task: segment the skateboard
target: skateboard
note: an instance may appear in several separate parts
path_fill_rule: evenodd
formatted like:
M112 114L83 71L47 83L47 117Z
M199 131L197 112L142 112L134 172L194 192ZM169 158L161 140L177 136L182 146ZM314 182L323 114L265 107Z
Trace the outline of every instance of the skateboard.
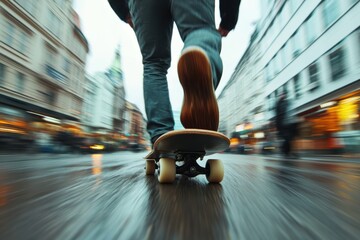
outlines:
M224 151L229 147L230 141L226 136L218 132L214 131L198 129L184 129L171 131L159 137L154 144L153 149L145 158L146 162L145 170L147 175L154 175L157 168L158 172L158 179L160 183L171 183L175 180L176 174L182 174L190 177L194 177L200 174L205 174L207 179L211 183L218 183L222 181L224 174L224 168L220 159L213 159L207 160L205 167L200 166L197 162L198 159L202 160L205 156Z

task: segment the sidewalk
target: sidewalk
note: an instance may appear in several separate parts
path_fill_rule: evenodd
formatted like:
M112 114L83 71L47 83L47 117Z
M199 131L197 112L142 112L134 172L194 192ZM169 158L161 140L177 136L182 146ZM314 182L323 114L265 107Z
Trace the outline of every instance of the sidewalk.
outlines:
M307 152L299 152L299 155L308 158L329 158L335 158L346 159L359 160L360 162L360 153L341 153L337 154L325 153Z
M338 162L345 161L356 162L360 163L360 155L359 153L349 154L340 154L336 155L326 154L321 154L303 153L299 153L299 158L291 159L288 160L292 161L290 160L299 161L303 160L318 161L327 161ZM272 155L260 155L266 157L278 159L284 159L283 155L278 154L274 154Z
M74 157L82 155L83 154L77 153L48 153L44 152L44 153L32 150L26 150L22 151L18 150L18 151L13 150L9 151L4 150L0 150L0 163L3 161L12 160L16 159L17 160L22 160L35 159L39 160L44 159L48 159L67 158Z

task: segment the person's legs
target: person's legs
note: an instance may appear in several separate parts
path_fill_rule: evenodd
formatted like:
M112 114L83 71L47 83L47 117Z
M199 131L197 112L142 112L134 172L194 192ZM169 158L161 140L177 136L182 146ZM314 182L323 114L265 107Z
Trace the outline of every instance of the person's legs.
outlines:
M287 157L292 157L290 156L291 152L291 144L292 136L291 127L289 125L285 125L284 128L285 129L284 132L284 155Z
M290 150L290 141L288 137L286 137L284 138L283 149L283 154L287 157L289 156Z
M147 129L150 135L152 143L161 135L169 131L173 130L174 124L173 115L171 105L169 98L168 85L166 76L171 60L171 41L173 26L173 22L170 11L170 4L168 0L129 0L129 6L134 28L143 58L144 72L143 86L145 105L145 109L148 121L147 125Z
M221 49L221 36L217 30L215 24L215 13L214 15L215 4L214 0L201 1L185 0L172 0L171 10L174 21L175 21L181 37L184 42L184 50L192 46L198 47L205 51L207 56L210 61L211 68L214 87L216 90L222 75L223 67L220 55Z
M219 112L216 97L214 91L218 85L222 74L222 62L220 57L221 43L221 37L215 28L214 9L214 1L173 0L171 7L171 12L179 30L180 35L184 43L183 51L178 63L178 69L179 79L184 91L184 97L183 106L181 112L181 121L185 128L199 128L212 130L216 131L219 123Z

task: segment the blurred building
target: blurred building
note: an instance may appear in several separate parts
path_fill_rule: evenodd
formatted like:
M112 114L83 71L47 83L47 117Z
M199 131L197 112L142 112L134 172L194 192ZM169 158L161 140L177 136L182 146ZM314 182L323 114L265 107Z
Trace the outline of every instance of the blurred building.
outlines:
M218 100L225 104L224 108L232 108L229 112L237 114L225 114L226 118L222 121L230 121L230 125L224 127L225 123L221 123L222 129L229 135L232 131L236 131L236 126L245 119L249 119L252 124L251 116L243 105L248 105L247 100L236 100L243 91L248 91L249 96L256 95L256 91L246 86L246 82L254 79L248 77L247 71L262 72L261 80L257 83L263 90L263 99L265 114L265 119L269 124L273 121L276 101L280 93L286 92L292 102L291 111L303 120L301 127L301 133L303 138L311 139L332 136L356 136L347 140L360 145L359 131L360 69L360 33L359 26L360 4L358 0L313 0L309 1L297 0L286 1L282 0L271 1L267 0L261 0L262 16L257 25L257 36L251 39L248 50L240 61L238 66L228 84L235 87L225 87ZM257 43L260 47L260 58L257 67L253 68L249 63L247 68L240 68L248 61L246 55L259 55L253 48Z
M174 123L174 130L179 130L184 129L180 120L180 115L181 115L180 111L173 111Z
M149 136L146 130L146 125L147 123L143 115L139 109L136 105L127 101L126 100L125 106L126 106L124 114L124 123L123 128L124 134L129 141L135 142L139 143L143 145L148 145L149 141Z
M84 100L81 123L84 127L86 132L92 132L103 131L107 132L111 131L112 127L112 106L113 96L112 92L113 88L107 77L105 73L99 72L92 76L87 74L86 76Z
M235 132L240 135L249 128L261 130L265 122L264 91L264 86L262 76L262 70L260 63L261 54L258 34L258 30L256 28L251 37L248 47L239 62L229 81L221 93L218 98L220 115L219 131L226 135L230 136L235 134Z
M122 69L121 68L121 61L120 50L116 49L114 59L112 65L106 71L97 73L92 76L88 75L86 77L83 111L82 114L82 123L86 129L87 132L93 132L114 133L119 134L123 132L125 105L125 93Z
M94 120L94 110L96 107L96 103L98 100L97 94L99 90L98 89L100 88L99 84L94 77L89 75L90 74L86 74L85 79L84 90L85 90L83 106L81 118L81 123L83 124L86 131L89 132L92 130L92 127L95 127Z
M0 26L1 30L0 39L0 104L22 111L40 120L50 120L57 123L64 119L79 122L83 99L85 75L84 70L87 53L89 49L88 42L79 27L79 19L72 7L72 1L34 0L9 0L0 2Z

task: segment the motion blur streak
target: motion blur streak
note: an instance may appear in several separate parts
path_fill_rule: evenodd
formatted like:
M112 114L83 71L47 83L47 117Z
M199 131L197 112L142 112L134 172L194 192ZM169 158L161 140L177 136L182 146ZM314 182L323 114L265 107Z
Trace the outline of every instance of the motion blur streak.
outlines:
M225 167L225 178L221 184L209 184L203 175L191 179L179 175L173 184L159 184L156 176L145 176L144 157L146 152L135 153L127 151L122 152L99 155L38 155L34 156L22 155L10 155L3 157L0 166L0 239L7 239L200 239L356 239L359 234L360 212L358 206L360 202L360 164L357 159L330 157L324 158L305 158L298 160L287 160L274 156L220 154L211 157L222 159Z

